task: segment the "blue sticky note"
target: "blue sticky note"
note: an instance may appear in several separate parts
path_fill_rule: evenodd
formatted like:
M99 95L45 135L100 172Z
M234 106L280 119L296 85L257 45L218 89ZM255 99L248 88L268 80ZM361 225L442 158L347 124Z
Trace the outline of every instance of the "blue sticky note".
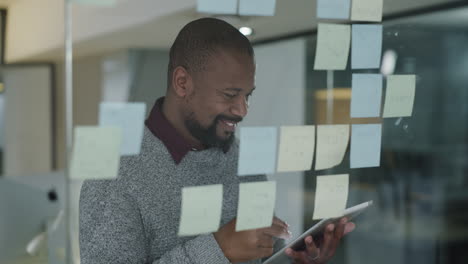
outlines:
M352 118L360 118L379 117L381 109L383 79L382 75L378 74L352 74L352 86L351 109L350 113Z
M239 15L252 16L274 16L275 12L276 2L276 0L239 0Z
M351 0L318 0L317 5L317 17L323 19L349 19L350 15L351 4Z
M277 127L245 127L240 129L240 142L239 151L238 172L239 176L263 174L270 174L275 172L277 151Z
M374 69L380 67L381 59L383 31L382 25L352 25L352 58L351 65L352 69Z
M124 103L104 102L100 104L99 119L99 126L112 127L117 127L121 128L123 137L122 141L120 155L137 155L140 153L144 127L144 121L146 110L146 103Z
M220 14L237 14L237 0L198 0L197 3L197 12L203 13Z
M356 168L379 167L380 165L381 148L382 124L363 124L361 125L352 125L351 144L350 164L351 168Z

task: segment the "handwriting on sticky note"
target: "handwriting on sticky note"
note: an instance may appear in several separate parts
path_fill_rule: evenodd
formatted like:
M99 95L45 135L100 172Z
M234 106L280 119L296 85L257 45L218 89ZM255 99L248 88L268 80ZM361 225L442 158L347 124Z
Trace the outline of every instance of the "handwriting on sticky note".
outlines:
M350 113L352 118L359 118L380 117L382 94L383 79L382 75L378 74L352 74L352 86L351 109Z
M273 16L275 13L276 4L276 0L239 0L239 15L252 16Z
M144 127L144 121L146 110L146 104L142 103L116 103L105 102L100 104L99 119L99 126L111 126L120 127L123 133L123 137L120 154L123 155L137 155L140 153Z
M239 200L236 227L236 231L239 231L267 227L271 226L273 218L276 194L276 182L272 181L266 182L241 183L239 187Z
M351 154L350 158L351 168L357 168L376 167L380 166L381 148L382 124L364 124L362 125L352 125L351 140Z
M383 0L353 0L351 12L351 20L356 21L363 21L378 22L382 21L383 7Z
M108 179L117 178L120 159L120 147L122 139L122 132L120 128L114 127L98 127L84 126L82 127L76 127L74 131L74 140L71 163L70 166L70 178L84 180L88 179Z
M349 53L351 37L351 27L348 25L344 25L320 23L318 27L317 46L314 67L315 70L344 70L347 64Z
M381 60L382 46L383 30L382 25L352 25L352 44L351 65L352 69L374 69L380 67Z
M222 14L237 14L237 0L197 0L197 12L203 13Z
M313 215L313 219L319 219L331 217L341 217L346 207L348 197L349 179L349 175L347 174L338 175L318 176L317 179L314 213Z
M349 139L349 135L350 125L321 125L317 127L317 150L316 159L315 170L319 170L328 169L338 165L342 162L348 145Z
M350 12L351 0L318 0L317 5L317 16L318 18L327 19L348 19L350 14Z
M240 176L260 174L265 174L274 173L276 168L277 138L277 128L273 127L243 127L240 131L239 161L238 164L238 173Z
M186 187L182 189L181 215L178 236L186 236L210 233L217 231L220 224L222 212L223 190L223 185L219 184L217 185L213 185L190 187Z
M385 103L383 118L396 117L406 117L412 115L413 107L415 97L416 75L392 75L387 77L387 83Z
M280 128L280 138L277 172L300 171L310 170L312 163L315 145L315 126L285 126Z

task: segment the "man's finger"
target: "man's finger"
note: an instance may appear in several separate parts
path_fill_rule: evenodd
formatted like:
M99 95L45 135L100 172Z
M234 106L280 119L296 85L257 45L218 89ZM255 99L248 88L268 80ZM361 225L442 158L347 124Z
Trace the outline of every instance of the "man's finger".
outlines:
M326 228L324 234L324 241L322 247L321 245L321 250L322 258L328 259L332 254L330 251L334 238L335 225L333 224L328 224Z
M315 244L315 243L312 236L309 236L304 239L306 246L306 250L309 256L314 259L314 258L319 257L320 257L320 251Z
M287 229L289 228L289 225L287 223L280 219L276 217L274 217L273 220L273 225L278 225L283 227Z
M345 226L348 220L346 219L348 218L342 218L338 224L337 223L336 229L334 233L334 237L339 240L341 239L341 238L344 234Z
M342 218L336 227L333 235L333 239L331 243L330 242L330 246L328 249L329 252L328 253L329 255L333 255L337 248L340 242L342 237L344 236L345 226L348 220L346 219L348 218Z
M293 263L304 263L305 257L304 251L294 251L293 249L289 248L285 250L285 252L287 256L289 256L293 261Z
M352 222L348 222L345 227L344 234L345 235L353 231L356 227L356 225Z
M270 227L262 229L261 230L263 233L268 235L274 237L285 239L289 239L291 236L291 234L288 229L282 226L276 225L275 224Z

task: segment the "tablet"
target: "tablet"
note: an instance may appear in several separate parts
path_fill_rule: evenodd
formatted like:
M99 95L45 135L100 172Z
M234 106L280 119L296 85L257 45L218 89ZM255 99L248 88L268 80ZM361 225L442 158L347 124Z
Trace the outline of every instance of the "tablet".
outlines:
M326 218L321 220L316 224L302 234L302 235L295 239L279 251L277 252L265 261L264 264L282 264L290 262L290 258L284 253L287 248L291 248L297 250L305 249L305 245L304 240L307 236L312 235L316 240L316 237L320 237L323 233L324 228L331 223L337 223L341 218L346 217L350 220L357 216L370 206L373 202L369 201L349 208L344 211L343 216L335 218Z

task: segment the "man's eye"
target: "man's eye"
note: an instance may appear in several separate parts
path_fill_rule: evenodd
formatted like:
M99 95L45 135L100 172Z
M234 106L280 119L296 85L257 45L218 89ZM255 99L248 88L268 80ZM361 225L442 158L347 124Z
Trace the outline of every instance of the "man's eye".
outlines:
M231 94L225 93L224 95L229 98L234 98L236 95L235 94Z

